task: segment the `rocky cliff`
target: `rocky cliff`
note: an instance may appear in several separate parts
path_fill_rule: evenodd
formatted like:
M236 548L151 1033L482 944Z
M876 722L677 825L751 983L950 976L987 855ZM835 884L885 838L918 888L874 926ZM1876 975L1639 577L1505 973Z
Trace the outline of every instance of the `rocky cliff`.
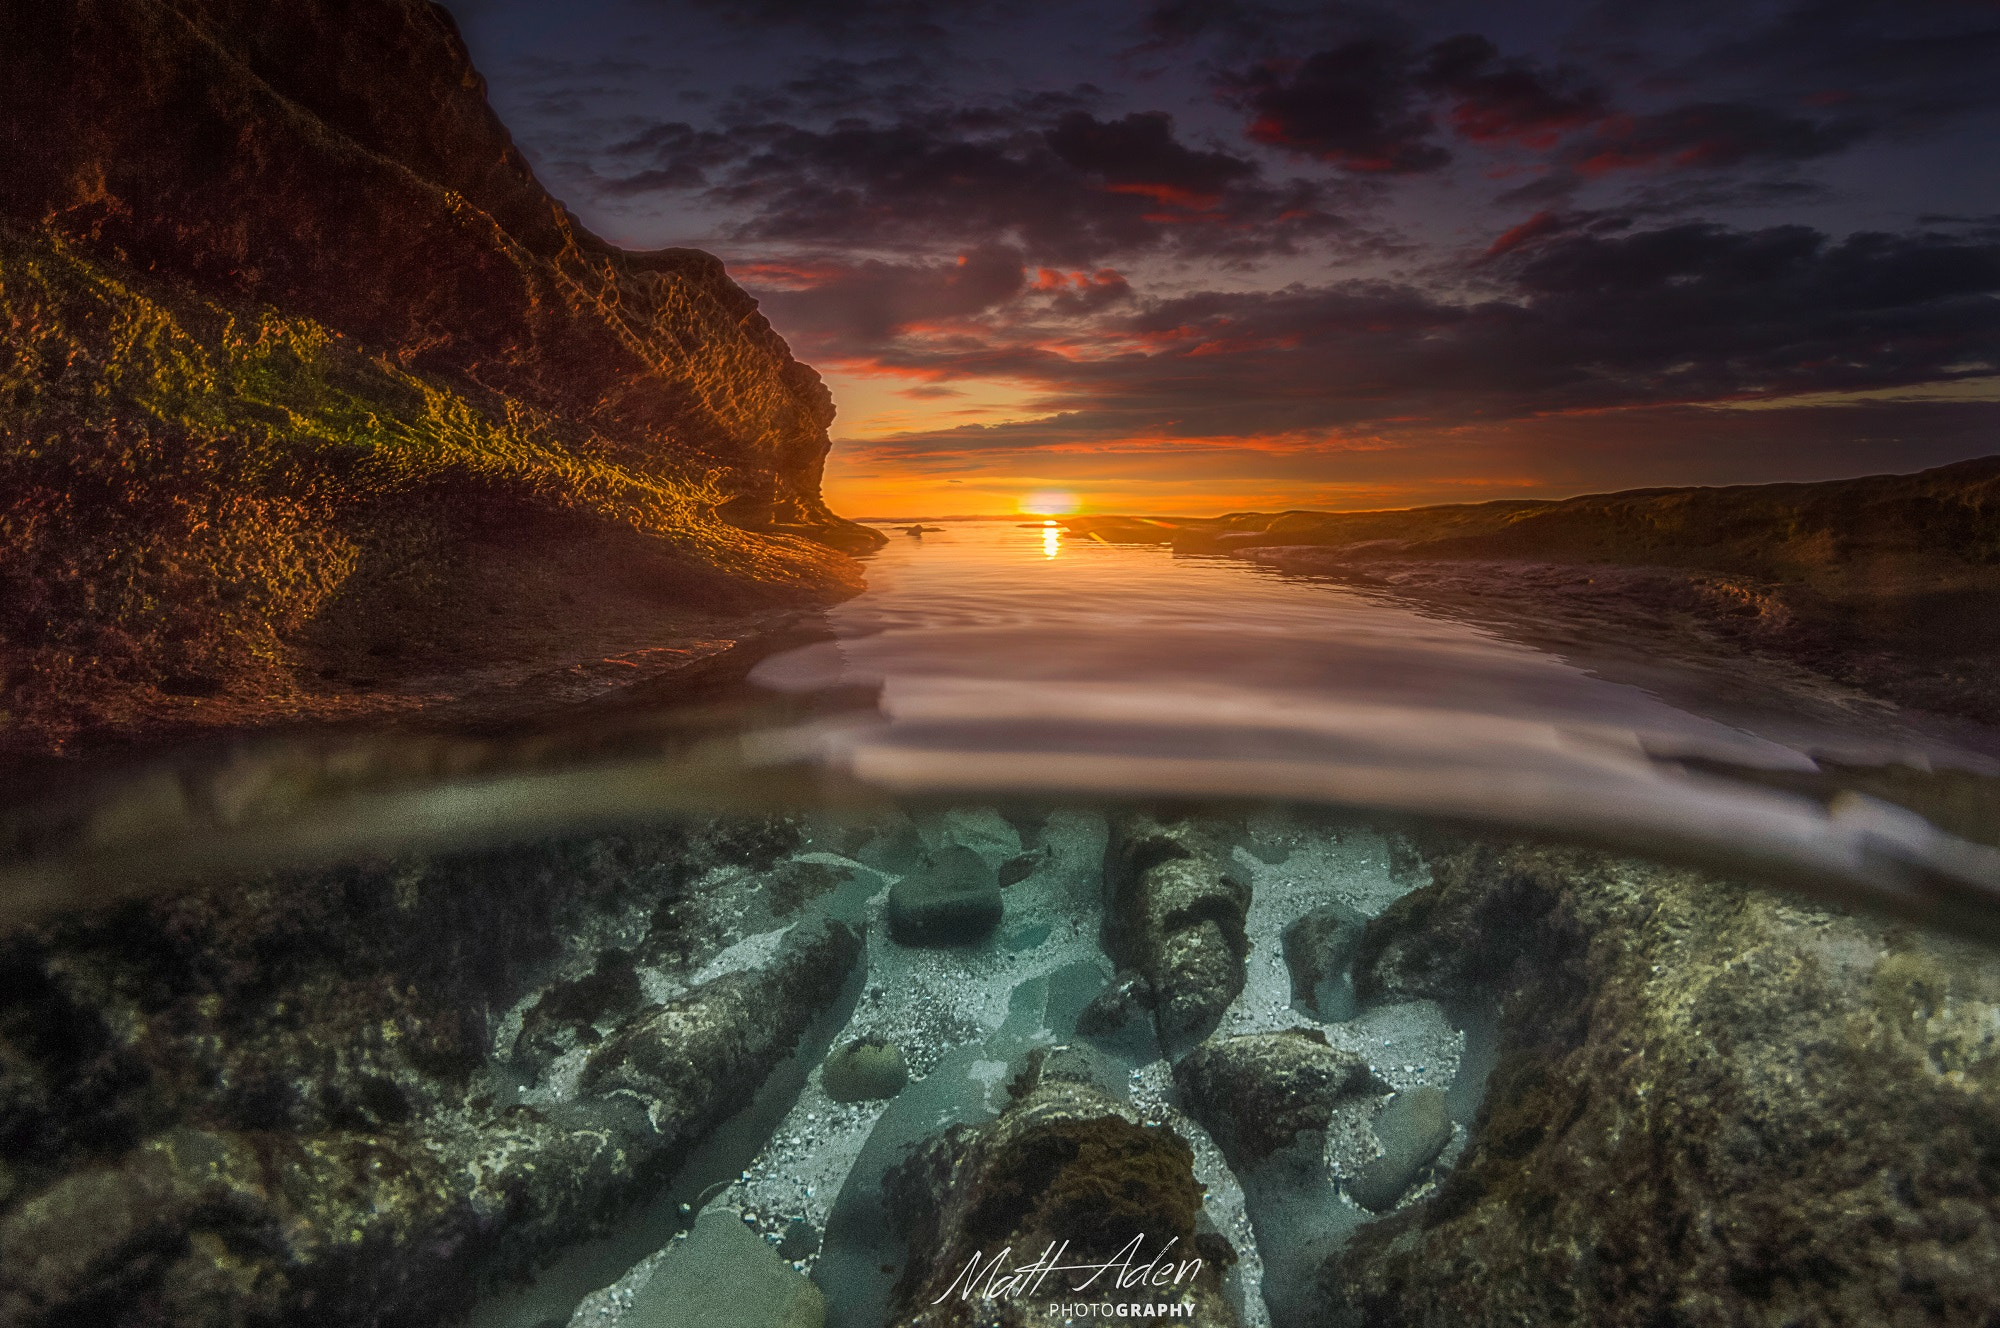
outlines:
M0 13L0 317L8 325L0 360L0 599L13 711L52 744L77 725L126 723L192 696L318 711L309 694L528 658L553 630L582 637L584 654L646 644L617 628L642 613L818 600L856 584L852 566L828 547L865 548L873 537L829 513L817 494L832 400L711 256L691 249L625 254L592 235L541 187L493 113L449 14L424 0L56 0ZM567 593L575 611L550 624L519 620Z

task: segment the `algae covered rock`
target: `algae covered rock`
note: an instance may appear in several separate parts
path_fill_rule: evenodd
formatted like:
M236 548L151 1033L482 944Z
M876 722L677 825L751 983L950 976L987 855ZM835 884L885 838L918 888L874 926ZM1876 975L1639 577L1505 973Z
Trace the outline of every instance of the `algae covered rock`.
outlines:
M1329 1022L1351 1018L1356 1007L1350 971L1365 931L1366 920L1358 911L1337 903L1320 906L1295 921L1282 933L1283 953L1292 978L1293 1002Z
M597 1026L608 1018L628 1013L639 1005L643 995L631 953L614 947L604 952L591 972L583 977L553 985L524 1015L514 1049L515 1060L537 1067L579 1046L599 1041Z
M1181 1322L1232 1328L1239 1322L1221 1293L1221 1274L1235 1254L1218 1235L1199 1229L1202 1195L1189 1145L1166 1126L1140 1124L1121 1103L1079 1075L1048 1073L1023 1077L1016 1100L999 1118L981 1127L955 1126L918 1147L885 1181L890 1206L908 1242L909 1266L897 1289L897 1328L970 1328L975 1324L1018 1328L1051 1321L1050 1304L1069 1302L1141 1302L1184 1307ZM1061 1247L1061 1264L1115 1264L1112 1273L1079 1290L1086 1273L1053 1273L1031 1285L1008 1286L1009 1274L1051 1247Z
M1146 980L1161 1044L1172 1052L1192 1044L1212 1030L1223 1012L1244 986L1248 940L1243 926L1251 895L1247 877L1230 859L1235 833L1222 825L1188 819L1166 820L1136 813L1115 821L1106 858L1107 907L1104 928L1105 948L1120 968L1134 971Z
M588 1097L625 1099L641 1108L657 1132L672 1138L686 1137L697 1124L712 1125L740 1105L742 1085L776 1048L789 1051L819 1008L837 992L860 952L860 941L843 923L823 920L793 932L769 968L727 974L674 1001L644 1010L590 1053L578 1082L579 1092Z
M1377 1116L1372 1129L1384 1153L1364 1167L1347 1185L1348 1194L1362 1207L1379 1212L1393 1207L1450 1142L1453 1132L1444 1092L1425 1084L1397 1094Z
M1426 1202L1361 1228L1320 1279L1329 1325L1584 1323L1619 1328L1667 1323L1804 1324L1990 1324L2000 1259L2000 976L1989 950L1802 904L1702 875L1583 850L1468 844L1433 854L1434 880L1371 923L1360 960L1363 986L1443 997L1477 980L1503 992L1499 1057L1465 1152Z
M829 1097L838 1102L851 1102L886 1099L895 1096L908 1083L908 1070L901 1047L878 1038L853 1041L830 1054L822 1066L822 1086Z
M888 918L892 937L901 944L919 946L945 946L977 943L991 933L1002 920L1005 905L993 866L971 848L953 844L936 852L928 866L898 880L891 888L888 901Z
M1250 1167L1293 1143L1301 1133L1326 1130L1337 1099L1376 1086L1368 1066L1359 1055L1331 1047L1317 1030L1291 1030L1210 1039L1189 1052L1173 1069L1185 1108L1207 1128L1234 1167Z
M777 1250L750 1230L734 1209L711 1207L701 1213L690 1233L670 1246L646 1283L636 1291L620 1323L629 1328L824 1328L826 1304L817 1286L786 1263Z

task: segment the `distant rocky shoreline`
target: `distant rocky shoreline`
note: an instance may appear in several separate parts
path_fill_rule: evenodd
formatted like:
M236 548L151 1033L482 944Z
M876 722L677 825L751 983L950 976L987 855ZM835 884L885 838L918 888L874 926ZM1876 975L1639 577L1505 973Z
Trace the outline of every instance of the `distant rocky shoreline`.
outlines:
M2000 458L1985 458L1909 475L1803 484L1641 490L1545 502L1511 501L1372 512L1245 513L1210 519L1087 516L1064 521L1071 534L1118 543L1166 544L1182 555L1234 555L1289 573L1332 581L1492 625L1535 644L1586 653L1607 646L1714 663L1747 657L1791 665L1835 686L1931 712L2000 725L2000 680L1991 663L2000 649Z

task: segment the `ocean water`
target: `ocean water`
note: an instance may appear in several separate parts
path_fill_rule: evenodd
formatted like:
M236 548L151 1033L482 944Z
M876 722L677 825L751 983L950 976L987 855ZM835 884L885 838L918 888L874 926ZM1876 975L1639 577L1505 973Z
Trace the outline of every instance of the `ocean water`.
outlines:
M1518 920L1497 904L1456 933L1425 922L1419 900L1451 897L1483 845L1581 845L1613 862L1592 885L1648 927L1691 868L1725 884L1831 971L1880 972L1904 925L1949 946L2000 937L2000 853L1899 803L1830 782L1830 771L1896 770L1919 782L2000 775L1993 734L1748 680L1723 692L1666 662L1550 653L1496 631L1246 562L1065 538L1052 524L957 521L919 538L897 532L869 566L870 589L695 710L607 709L568 729L456 739L371 733L179 753L15 818L5 894L23 914L75 897L143 900L247 872L324 872L349 859L449 861L567 836L617 836L636 826L784 822L783 843L712 855L666 904L619 895L574 936L557 937L485 1014L487 1054L463 1093L587 1131L655 1131L593 1088L593 1064L646 1013L771 969L816 927L847 926L860 938L856 962L757 1078L731 1086L726 1120L606 1191L592 1220L481 1278L477 1327L1024 1322L1021 1299L929 1304L923 1241L960 1248L970 1232L1032 1230L1033 1193L996 1218L984 1172L1040 1084L1068 1085L1141 1133L1186 1149L1202 1249L1229 1253L1200 1316L1249 1326L1363 1322L1376 1225L1501 1202L1452 1181L1469 1156L1491 1173L1495 1112L1517 1110L1534 980L1532 971L1421 950L1477 950ZM541 1056L520 1052L552 991L602 972L614 949L638 997L576 1020L575 1037ZM828 1069L854 1046L894 1050L901 1076L879 1095L837 1091ZM1598 935L1557 954L1595 1002L1627 982ZM912 938L911 901L947 874L983 880L944 911L947 935ZM1641 1013L1691 1009L1656 962L1639 973ZM1317 1114L1273 1151L1244 1142L1310 1095ZM1230 1049L1275 1048L1200 1081L1188 1067ZM1489 1107L1487 1082L1512 1047L1511 1099ZM1079 1162L1073 1148L1037 1173L1050 1194ZM1670 917L1649 946L1687 945ZM442 1123L421 1147L459 1147ZM663 856L624 870L674 874ZM1430 1295L1474 1295L1446 1277Z

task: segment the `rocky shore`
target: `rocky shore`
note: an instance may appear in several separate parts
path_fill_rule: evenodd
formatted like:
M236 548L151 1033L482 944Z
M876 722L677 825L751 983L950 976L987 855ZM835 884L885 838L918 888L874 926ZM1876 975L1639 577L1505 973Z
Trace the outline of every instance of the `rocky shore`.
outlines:
M818 495L833 403L713 256L689 249L627 254L594 237L544 191L494 115L448 12L423 0L242 4L232 0L61 0L11 13L0 53L0 108L10 146L0 205L0 758L30 758L271 724L442 715L456 707L517 719L637 677L657 677L860 588L853 554L881 538L830 513Z
M1989 664L2000 630L2000 459L1986 458L1915 474L1802 484L1642 490L1553 501L1511 501L1372 512L1241 513L1214 519L1079 517L1065 522L1072 534L1117 542L1169 544L1180 554L1239 556L1287 573L1351 586L1490 625L1538 646L1586 655L1664 655L1725 677L1762 662L1761 682L1863 696L1990 724L2000 722Z

